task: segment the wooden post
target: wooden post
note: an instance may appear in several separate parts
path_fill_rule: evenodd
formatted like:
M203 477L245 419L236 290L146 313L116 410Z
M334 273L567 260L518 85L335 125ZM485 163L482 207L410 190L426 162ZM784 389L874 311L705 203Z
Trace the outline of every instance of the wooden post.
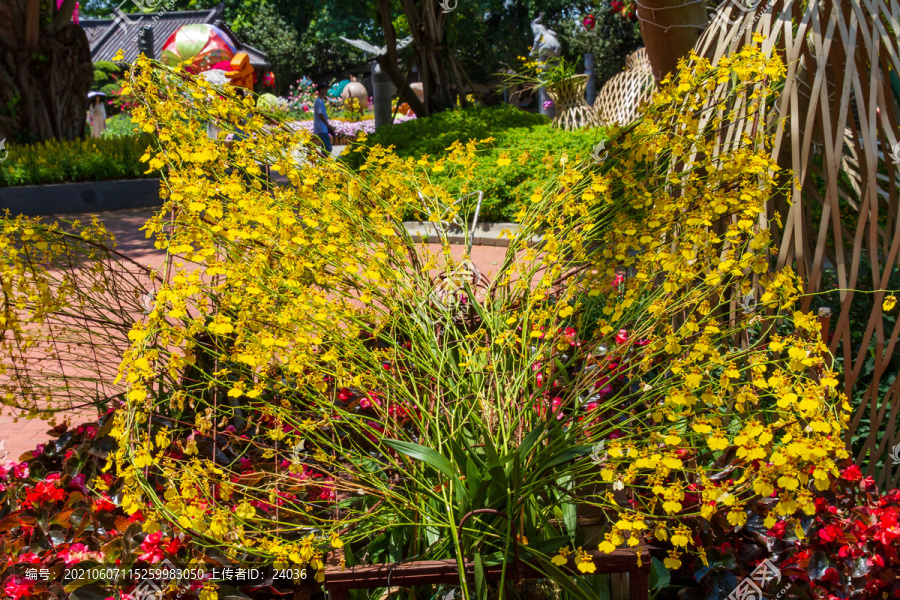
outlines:
M650 574L650 562L645 560L639 570L629 573L629 600L649 600Z
M831 308L829 307L821 307L818 311L818 318L820 325L821 340L826 347L829 347ZM832 357L826 353L824 357L826 368L831 369L832 367Z

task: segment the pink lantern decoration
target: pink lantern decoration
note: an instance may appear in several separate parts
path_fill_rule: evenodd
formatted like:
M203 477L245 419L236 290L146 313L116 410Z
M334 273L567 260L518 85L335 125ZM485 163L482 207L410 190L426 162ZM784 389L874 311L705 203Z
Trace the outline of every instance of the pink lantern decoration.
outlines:
M163 45L161 56L161 61L165 64L172 66L189 60L188 72L197 73L211 69L218 63L231 60L237 52L235 45L228 35L217 27L207 24L191 24L182 26L172 33Z
M583 26L589 31L593 29L595 25L595 17L591 14L589 14L583 18Z

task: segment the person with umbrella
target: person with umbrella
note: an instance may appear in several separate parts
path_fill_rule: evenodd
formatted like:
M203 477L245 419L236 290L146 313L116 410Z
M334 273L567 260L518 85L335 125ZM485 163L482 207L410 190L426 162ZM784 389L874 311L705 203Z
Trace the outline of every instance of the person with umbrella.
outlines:
M89 106L89 116L91 127L92 137L97 138L101 137L106 128L106 122L105 99L106 95L102 92L96 91L88 92Z

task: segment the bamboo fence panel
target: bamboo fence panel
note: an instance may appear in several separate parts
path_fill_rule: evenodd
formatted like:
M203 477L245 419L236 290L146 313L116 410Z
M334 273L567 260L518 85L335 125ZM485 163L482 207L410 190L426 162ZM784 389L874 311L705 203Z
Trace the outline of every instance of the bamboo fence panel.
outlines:
M897 267L900 248L900 211L898 207L898 161L889 157L898 143L897 128L900 112L891 86L890 72L900 72L900 54L897 36L900 32L900 3L896 0L775 0L755 3L755 10L743 10L732 3L723 5L697 43L695 52L715 64L724 56L738 50L758 33L765 37L762 46L767 55L776 51L785 61L788 71L784 86L762 123L773 135L773 157L795 177L788 194L770 201L759 225L772 228L774 240L780 240L776 268L795 266L809 294L822 291L822 269L835 268L841 301L829 349L834 354L842 341L844 372L843 392L858 399L847 435L847 445L866 417L870 422L867 437L854 459L862 465L868 461L867 475L875 476L880 486L895 487L900 483L900 468L889 459L880 473L875 464L900 442L896 416L900 405L900 377L878 398L882 377L900 339L900 319L890 328L884 324L882 306L891 273ZM864 257L871 264L873 285L870 291L874 300L860 346L851 347L850 309L865 298L855 291ZM758 125L753 119L744 119L719 134L721 146L740 142L741 136ZM870 382L860 379L865 362L874 360ZM709 104L728 92L728 83L720 85ZM806 295L801 306L808 311L813 297ZM783 227L776 225L775 212L784 218ZM887 430L882 440L877 438L883 423Z

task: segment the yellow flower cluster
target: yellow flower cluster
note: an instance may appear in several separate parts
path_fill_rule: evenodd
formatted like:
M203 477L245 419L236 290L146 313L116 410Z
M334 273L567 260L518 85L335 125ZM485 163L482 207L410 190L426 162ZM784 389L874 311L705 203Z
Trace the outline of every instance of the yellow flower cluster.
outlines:
M258 111L249 99L141 58L131 76L137 122L160 141L144 158L150 168L162 168L165 205L144 229L168 255L140 321L131 328L119 374L127 405L116 414L113 432L120 444L111 460L125 480L123 507L173 522L235 555L241 551L320 569L324 550L396 527L421 528L412 538L449 553L451 541L435 531L455 531L462 516L476 508L459 500L489 447L502 456L531 448L498 511L532 509L535 537L551 526L546 493L560 504L574 501L557 490L559 480L579 481L579 501L603 510L611 522L600 551L636 546L649 532L676 545L667 566L693 547L691 529L699 518L743 524L750 499L778 495L768 519L792 518L811 508L811 486L822 490L845 452L841 440L847 406L825 364L814 317L793 311L801 289L793 272L770 268L771 237L761 216L778 174L763 131L724 154L711 152L717 130L761 113L784 66L750 46L715 68L704 63L663 88L643 118L610 138L605 161L547 160L555 174L522 210L521 223L497 272L482 284L446 235L436 251L409 235L399 220L409 207L434 222L465 221L467 208L428 176L448 170L468 194L479 189L473 173L477 143L455 144L443 158L400 159L388 149L373 147L359 173L315 153L307 134ZM42 296L40 279L22 277L21 257L4 267L2 285L32 302ZM752 91L752 101L705 108L703 92L721 84ZM205 137L209 121L236 138L228 145ZM565 435L573 443L561 457L540 455ZM586 573L594 564L581 549L575 563ZM38 311L15 326L25 336ZM498 159L503 166L517 159L511 151ZM453 287L460 273L474 282ZM176 482L157 494L158 482ZM689 155L692 168L678 168Z

